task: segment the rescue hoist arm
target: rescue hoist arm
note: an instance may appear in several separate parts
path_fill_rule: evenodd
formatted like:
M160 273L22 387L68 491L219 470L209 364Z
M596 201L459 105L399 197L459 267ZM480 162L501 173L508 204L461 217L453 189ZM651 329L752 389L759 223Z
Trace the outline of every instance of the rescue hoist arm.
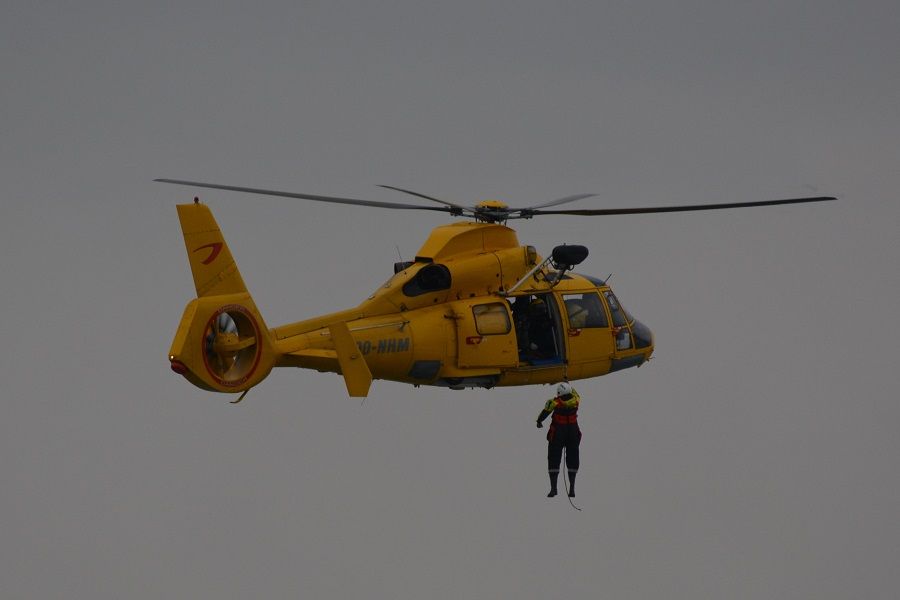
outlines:
M545 268L548 264L552 264L558 271L554 278L548 279L545 273L545 281L549 284L551 288L556 286L562 279L565 273L584 261L588 254L588 250L586 247L577 245L564 245L554 247L551 256L545 259L540 263L536 265L511 287L501 294L507 296L513 293L533 276L537 282L537 273Z

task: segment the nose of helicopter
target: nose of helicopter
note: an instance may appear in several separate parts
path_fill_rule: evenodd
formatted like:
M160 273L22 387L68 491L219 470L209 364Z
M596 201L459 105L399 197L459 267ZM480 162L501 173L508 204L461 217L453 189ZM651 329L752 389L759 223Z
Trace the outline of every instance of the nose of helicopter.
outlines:
M635 349L644 349L644 360L649 359L654 350L654 338L652 330L636 318L632 323L631 327L634 338L634 345Z
M611 371L615 371L640 366L649 360L654 350L654 338L650 329L639 320L633 319L629 326L621 326L614 329L615 341L615 353L612 359Z

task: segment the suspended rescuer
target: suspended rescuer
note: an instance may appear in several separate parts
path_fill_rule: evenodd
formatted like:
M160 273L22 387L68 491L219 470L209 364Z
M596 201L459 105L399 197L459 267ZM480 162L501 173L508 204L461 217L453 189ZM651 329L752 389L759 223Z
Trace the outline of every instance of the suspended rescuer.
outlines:
M568 382L562 382L556 387L557 396L547 402L537 418L537 427L542 429L544 420L552 414L551 424L547 433L548 449L548 470L551 487L548 497L553 497L557 495L557 482L564 448L570 485L569 490L569 497L575 497L575 481L580 462L579 457L579 446L582 436L577 420L577 415L580 399L579 395Z

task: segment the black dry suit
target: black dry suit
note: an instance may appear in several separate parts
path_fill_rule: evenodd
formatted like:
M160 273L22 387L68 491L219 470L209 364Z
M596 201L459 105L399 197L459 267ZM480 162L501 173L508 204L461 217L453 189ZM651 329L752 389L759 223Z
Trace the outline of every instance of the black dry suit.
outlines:
M576 475L580 464L579 455L579 446L582 435L577 420L577 415L580 399L578 393L573 390L570 395L553 398L547 402L536 420L539 427L548 416L552 415L551 425L547 434L548 446L548 469L551 486L549 496L555 496L557 492L557 481L564 447L566 454L566 464L568 472L570 485L569 495L574 497L574 487Z

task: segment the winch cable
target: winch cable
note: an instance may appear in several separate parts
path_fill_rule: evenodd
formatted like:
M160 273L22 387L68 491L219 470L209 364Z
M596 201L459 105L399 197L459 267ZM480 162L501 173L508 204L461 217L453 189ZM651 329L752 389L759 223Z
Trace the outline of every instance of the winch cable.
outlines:
M563 450L563 462L566 466L566 473L563 477L564 484L566 491L566 495L569 502L572 507L578 511L582 511L582 509L575 505L572 498L569 494L569 490L567 478L568 472L569 471L567 461L567 452L565 448Z

